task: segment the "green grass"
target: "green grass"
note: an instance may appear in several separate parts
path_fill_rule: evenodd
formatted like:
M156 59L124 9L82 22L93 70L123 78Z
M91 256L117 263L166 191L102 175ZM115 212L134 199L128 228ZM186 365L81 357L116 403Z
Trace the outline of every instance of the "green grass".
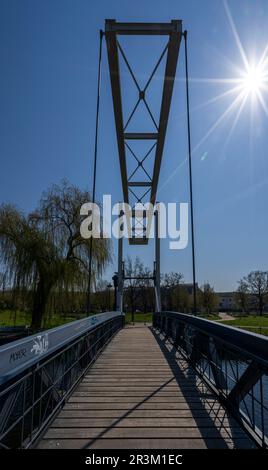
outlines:
M0 313L0 326L29 326L31 323L31 314L19 311L15 312L10 310L2 310ZM79 318L79 317L72 315L66 315L66 318L59 314L55 314L50 318L45 318L43 327L49 329L47 328L52 328L75 320Z
M31 315L21 311L16 312L9 310L2 310L0 313L0 326L23 326L31 324ZM64 316L55 314L50 318L46 318L43 325L43 328L52 328L75 320L79 318L84 318L83 314L79 317L80 316L71 315ZM152 321L152 313L134 313L134 322L148 323ZM132 317L131 313L126 313L126 323L132 323Z
M0 326L23 326L31 324L31 315L20 311L16 312L9 310L2 310L0 313ZM84 318L84 315L77 316L73 315L67 315L65 318L61 315L54 314L51 318L46 318L43 325L43 328L47 329L51 328L76 320L80 318ZM152 323L152 313L134 313L134 322L145 323ZM132 323L132 317L131 313L126 313L126 323Z
M148 323L148 322L152 323L152 313L145 313L147 314L141 313L135 313L134 316L134 322L141 323ZM211 320L219 320L219 318L218 314L215 313L214 315L214 313L209 315L205 314L199 314L198 317L203 318L205 318ZM131 313L126 313L125 317L126 321L126 323L132 323L132 317Z
M236 326L243 329L268 336L268 315L264 316L248 315L249 316L244 316L238 317L233 320L230 320L221 322L221 323L233 326Z
M0 326L21 326L30 325L31 321L31 315L24 312L19 311L15 312L11 310L1 310L0 313Z
M141 313L134 313L134 322L143 323L152 323L152 313L145 313L147 314ZM130 313L126 313L125 315L125 319L126 323L132 323L132 314Z
M208 319L209 320L216 321L220 319L219 315L216 313L212 313L214 314L198 314L197 316L200 318Z
M233 320L223 321L220 323L235 326L243 329L268 336L268 315L262 317L255 315L249 315L247 316L243 316L237 317ZM22 326L31 324L31 315L20 311L16 312L9 310L2 310L0 313L0 326ZM73 315L68 315L64 316L55 314L50 318L46 318L44 322L43 328L48 329L73 321L80 317ZM152 313L134 313L134 323L152 323ZM210 319L208 320L219 320L219 316L217 314L207 315L203 314L199 317ZM126 323L128 324L132 323L132 317L131 313L126 313ZM82 314L80 318L84 317Z
M134 322L144 322L149 323L147 322L152 322L152 313L145 313L147 314L141 313L135 313L134 316ZM219 315L215 313L211 314L199 314L198 317L201 318L205 318L211 320L219 320ZM131 313L126 313L126 323L132 323L132 317Z

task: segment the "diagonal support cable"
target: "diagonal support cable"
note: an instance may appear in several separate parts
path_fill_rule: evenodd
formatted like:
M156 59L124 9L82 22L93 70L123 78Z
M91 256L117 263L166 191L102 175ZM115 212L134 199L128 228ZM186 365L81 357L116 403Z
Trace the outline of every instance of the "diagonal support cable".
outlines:
M134 114L141 100L143 101L151 119L157 131L158 130L158 126L150 108L145 98L145 93L159 66L166 52L168 47L168 42L158 60L143 90L141 88L137 80L128 60L124 51L118 40L117 39L117 44L120 52L128 69L133 80L139 92L139 98L124 127L125 131Z
M92 201L93 205L95 203L96 181L97 160L98 150L98 144L99 122L100 95L101 87L101 70L102 52L102 48L103 32L104 31L100 30L99 53L98 72L97 95L96 113L95 134L94 154L93 173L93 184ZM90 300L91 288L92 266L92 259L93 239L92 235L90 239L89 256L89 267L88 276L87 297L86 308L87 316L90 312L91 305ZM92 221L92 229L93 227L93 219ZM93 211L92 213L92 219L93 217Z
M152 181L151 177L150 176L146 171L143 165L144 162L149 155L156 146L156 142L155 142L146 154L141 161L135 156L134 151L133 153L133 157L134 155L138 163L138 165L136 169L135 169L128 179L130 181L138 169L139 167L143 167L142 168L149 178L150 181ZM132 149L129 147L127 143L126 144L127 148L129 149L132 154Z
M133 109L133 110L130 114L124 127L124 131L126 131L127 127L131 120L134 114L140 103L141 99L142 98L139 98L136 104Z
M187 34L187 31L184 31L183 36L184 36L185 52L185 71L186 93L187 115L188 146L188 151L189 173L189 178L190 200L191 226L192 255L192 267L193 279L194 313L198 312L197 311L197 304L196 281L195 258L195 249L194 226L193 196L192 173L192 163L191 140L190 112L189 87L188 62Z
M137 202L143 204L142 201L143 198L150 192L150 188L146 190L146 192L140 197L137 196L131 188L129 188L129 190L137 200Z
M147 82L143 91L145 92L147 89L158 68L168 48L169 43L168 42L164 49L153 70Z
M133 71L129 63L123 50L121 45L120 44L118 40L117 39L117 44L120 52L130 73L133 80L140 94L141 90L141 89L137 81Z
M131 148L128 144L126 141L125 144L128 149L133 156L136 160L138 164L138 165L134 171L132 173L128 179L129 182L131 179L140 167L142 168L144 172L147 176L150 181L152 181L151 177L145 168L144 169L143 162L145 160L141 161L140 161Z
M144 96L143 101L148 112L152 120L157 131L159 130L158 126L152 113L145 98Z

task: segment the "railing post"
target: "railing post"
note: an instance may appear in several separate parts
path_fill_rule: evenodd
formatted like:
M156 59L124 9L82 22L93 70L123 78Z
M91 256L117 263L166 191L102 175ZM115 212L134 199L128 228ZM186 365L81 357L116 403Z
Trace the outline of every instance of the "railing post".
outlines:
M123 222L120 227L118 242L118 280L117 301L117 311L123 312L123 289L124 281L123 260L123 227ZM122 217L124 213L122 210L120 213L120 217Z
M180 340L180 326L178 322L176 322L175 325L175 331L174 346L177 347L179 346Z
M155 259L154 280L155 290L156 308L156 312L161 312L161 296L160 275L160 246L159 225L159 214L157 209L154 213L155 217Z
M226 390L227 388L227 382L225 377L220 367L217 366L221 363L221 360L219 356L217 345L217 343L214 338L210 337L208 337L207 350L207 354L209 362L215 382L216 386L218 390Z

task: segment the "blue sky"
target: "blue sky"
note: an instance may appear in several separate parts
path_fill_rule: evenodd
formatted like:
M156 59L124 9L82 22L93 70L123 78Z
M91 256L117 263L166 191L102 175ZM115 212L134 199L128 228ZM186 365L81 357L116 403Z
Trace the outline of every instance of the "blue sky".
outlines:
M193 156L193 170L196 234L196 266L199 285L209 280L217 290L235 289L237 280L251 270L268 268L267 259L268 117L262 105L256 103L252 112L252 99L247 99L237 121L238 105L225 112L238 96L234 92L216 100L217 96L231 89L234 85L230 82L224 83L223 79L237 78L244 65L223 0L152 0L131 2L120 0L94 2L86 0L0 0L0 155L1 161L0 184L0 201L12 202L27 212L34 208L42 192L48 185L65 177L80 187L91 189L93 161L99 29L104 27L104 18L113 18L119 21L168 21L182 18L184 28L188 30ZM185 202L189 200L185 106L184 69L183 49L181 49L159 184L158 200L166 202ZM105 43L101 98L99 154L97 185L97 198L101 199L103 193L111 193L114 203L122 199L122 193ZM227 4L248 60L258 60L268 42L268 0L230 0ZM169 251L167 241L162 242L162 272L171 270L183 272L187 281L191 280L191 256L190 247L183 251ZM141 82L154 63L161 46L160 41L148 49L140 43L130 49L130 61L138 63L136 71ZM125 242L125 254L139 255L150 268L153 264L153 242L146 248L129 248ZM109 279L116 266L111 266L105 276ZM264 91L262 97L268 107L268 93ZM157 105L152 93L152 106ZM114 260L117 249L114 245Z

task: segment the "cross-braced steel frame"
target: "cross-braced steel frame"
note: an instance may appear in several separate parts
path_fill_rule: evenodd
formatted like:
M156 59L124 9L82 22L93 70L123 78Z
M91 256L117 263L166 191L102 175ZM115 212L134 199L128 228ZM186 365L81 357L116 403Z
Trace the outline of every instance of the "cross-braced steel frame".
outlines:
M110 19L105 22L105 33L100 30L100 47L99 56L95 143L93 179L93 203L95 197L99 112L102 38L105 34L107 46L117 140L124 202L129 204L131 195L139 206L137 216L137 207L127 212L127 226L129 243L143 245L148 243L152 219L155 214L154 208L166 134L175 77L181 40L183 35L185 46L186 85L187 99L188 153L189 163L192 256L194 297L194 312L196 312L196 292L193 211L192 180L191 149L189 99L187 45L187 31L182 32L182 20L173 20L169 23L121 23ZM119 40L119 36L167 36L167 42L149 76L145 86L141 87L136 77ZM155 118L148 102L147 91L161 63L164 62L164 57L166 59L159 119ZM125 64L137 91L137 98L129 115L124 116L123 109L119 57ZM143 132L140 128L131 133L128 127L142 101L148 113L154 128L154 132ZM145 142L152 141L149 149L141 157L133 147L135 141ZM156 279L160 279L160 247L159 240L157 240L155 265ZM90 312L90 300L92 253L92 242L90 252L87 312ZM136 166L128 176L127 170L127 157L128 153L136 160ZM145 168L145 163L148 157L154 153L153 169L149 171ZM142 177L138 178L138 173L142 173ZM152 206L148 209L147 202ZM159 295L160 299L160 280L159 283ZM139 188L140 194L136 195ZM122 251L121 245L118 251Z
M155 204L160 170L166 134L175 77L182 34L182 20L173 20L169 23L120 23L113 20L106 20L105 27L105 36L107 44L108 58L116 129L121 175L124 202L129 204L131 197L134 197L135 203L139 205L139 209L126 214L128 218L127 224L130 231L128 239L130 244L147 244L153 216L155 216L155 243L154 282L156 298L156 311L161 311L160 278L160 241L158 231L158 212L153 209ZM119 40L119 35L146 36L167 36L167 41L147 80L145 86L141 87ZM147 91L164 57L166 61L159 118L158 123L154 116L147 99ZM128 116L124 116L123 110L119 56L125 64L137 91L137 97L132 109ZM154 132L143 132L143 129L138 129L134 132L129 132L129 126L141 102L143 102L154 128ZM123 239L119 239L118 252L118 267L117 308L123 310L123 291L124 279L123 256ZM133 141L152 141L149 150L142 156L138 155L131 145ZM136 167L128 175L126 158L128 154L135 159ZM151 174L145 167L145 160L154 153L154 160ZM151 202L151 207L148 211L144 203ZM138 187L141 195L136 195Z
M153 205L155 204L158 183L166 133L175 77L182 32L182 21L173 19L170 23L121 23L114 20L106 20L105 27L105 36L107 44L108 58L112 93L120 166L124 202L129 204L130 196L134 197L136 203L143 204L148 201ZM140 86L119 40L119 35L167 36L168 40L150 75L144 87ZM124 117L123 112L119 58L120 56L126 65L137 91L137 99L132 110L128 116ZM166 62L159 119L157 123L147 99L147 91L161 63L166 56ZM128 128L141 102L143 102L149 114L155 132L142 132L142 128L137 132L128 132ZM134 224L129 242L133 244L145 244L149 241L146 235L146 213L142 221L134 218ZM149 141L153 142L143 157L138 156L131 145L132 141ZM127 173L127 150L136 162L136 166L129 176ZM154 161L152 175L147 171L144 165L145 161L154 151ZM139 169L144 177L139 180L137 173ZM141 192L141 196L136 193L138 187Z

